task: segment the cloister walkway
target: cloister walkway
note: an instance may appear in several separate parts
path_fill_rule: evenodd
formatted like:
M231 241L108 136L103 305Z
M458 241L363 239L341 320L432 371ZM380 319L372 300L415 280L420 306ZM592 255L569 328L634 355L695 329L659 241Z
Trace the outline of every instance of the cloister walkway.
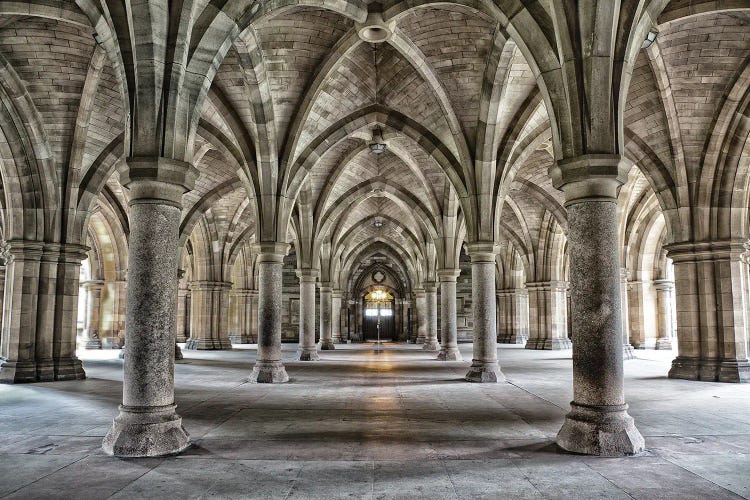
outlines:
M254 361L254 349L245 347L231 351L188 351L176 367L177 406L195 445L177 458L122 460L105 456L99 447L121 400L122 362L115 351L81 351L89 378L85 381L0 386L0 495L22 498L134 498L486 498L725 498L750 497L750 386L669 380L665 376L673 353L639 350L639 359L626 362L626 389L632 413L646 439L647 452L636 458L606 459L559 453L553 441L572 397L570 351L529 351L513 346L502 346L498 353L509 384L470 384L462 381L468 362L437 362L417 345L387 344L383 353L375 354L372 344L338 346L336 351L321 352L322 362L293 362L296 345L284 345L285 363L292 381L281 386L245 383ZM459 346L465 359L471 359L471 345Z

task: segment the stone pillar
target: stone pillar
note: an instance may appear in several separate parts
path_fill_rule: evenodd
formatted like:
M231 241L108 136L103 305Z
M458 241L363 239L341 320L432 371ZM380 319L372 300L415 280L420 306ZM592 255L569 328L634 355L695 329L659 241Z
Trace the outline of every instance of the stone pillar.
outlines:
M466 380L472 382L493 382L504 381L504 376L501 372L497 357L496 308L495 289L495 249L492 241L467 244L472 264L472 298L474 333L473 354L472 364L466 376Z
M571 403L571 409L557 437L558 444L565 450L578 453L609 456L631 455L643 451L645 442L628 413L624 395L623 356L617 213L617 190L627 177L629 166L621 157L613 155L590 155L558 162L551 170L554 185L565 193L569 225L568 239L570 262L571 302L572 310L574 399Z
M675 290L677 311L678 356L673 362L668 377L694 380L729 382L750 382L750 363L748 359L747 328L747 265L744 261L745 241L717 241L699 243L680 243L667 246L668 255L674 261Z
M102 349L102 344L100 334L100 323L101 297L104 281L92 280L83 283L86 303L86 314L81 338L81 342L84 349Z
M547 282L536 282L526 283L529 300L529 337L525 349L552 350L571 349L571 344L567 332L567 282L561 281L549 281Z
M281 361L282 275L283 260L289 249L289 245L285 243L262 243L259 245L258 268L258 346L256 363L249 379L250 382L267 383L283 383L289 380L287 373Z
M331 287L325 286L321 286L319 290L320 292L320 326L321 350L335 350L335 347L332 334L332 291Z
M457 321L456 298L456 281L461 271L454 269L445 269L437 271L440 280L441 302L441 321L442 347L437 357L438 360L449 361L462 361L463 359L457 345Z
M176 341L181 343L186 342L189 335L189 323L187 315L190 306L189 299L189 293L188 289L179 288L178 291L177 316L176 323Z
M298 359L301 361L315 361L319 360L315 338L315 287L319 272L312 269L304 269L296 271L300 282L299 319L299 340Z
M233 289L230 293L230 301L234 307L232 308L233 314L233 324L230 331L229 339L232 344L250 344L254 342L252 315L252 302L255 291L248 289Z
M437 335L437 287L435 282L424 282L425 298L425 317L426 323L425 342L423 346L423 350L432 351L436 352L440 350L440 346Z
M339 290L333 290L331 297L331 336L333 343L340 343L344 342L341 333L341 321L342 299L342 292Z
M123 402L110 430L103 440L103 449L107 454L125 457L146 457L170 455L183 451L190 443L188 434L183 427L181 418L176 412L174 397L174 372L179 230L182 213L182 194L192 188L197 172L190 164L164 158L154 159L128 159L128 169L121 172L119 181L130 190L130 213L129 258L126 320L127 324L127 353L124 358ZM152 179L155 174L159 180Z
M672 313L672 295L674 287L674 283L669 280L655 280L653 283L657 293L657 335L655 349L660 350L672 350L672 326L673 322Z
M621 290L620 294L621 298L621 316L623 336L623 359L628 360L635 359L634 349L630 339L629 304L629 296L628 292L629 286L629 273L627 269L621 268L620 271L620 282Z
M259 338L258 331L258 309L259 305L258 298L258 290L251 290L250 292L251 314L250 321L251 343L257 343Z
M229 294L232 284L228 282L204 281L199 280L191 282L191 318L190 337L186 343L185 348L189 350L231 350L232 346L228 335L229 309Z
M80 262L86 257L84 245L45 243L34 241L10 240L2 251L6 262L2 330L0 345L0 382L13 383L84 379L85 375L82 365L75 355Z
M79 280L81 263L87 256L87 247L75 244L64 244L59 246L59 254L57 268L55 307L55 317L53 329L53 349L55 380L78 380L86 378L81 362L76 355L79 290L80 286Z
M517 288L519 289L503 289L497 291L499 306L498 318L500 322L498 325L498 343L511 344L525 344L529 336L529 294L527 289Z
M426 301L426 293L424 288L418 288L414 290L416 301L416 313L417 331L416 344L424 344L426 340L428 327L426 310L427 306Z

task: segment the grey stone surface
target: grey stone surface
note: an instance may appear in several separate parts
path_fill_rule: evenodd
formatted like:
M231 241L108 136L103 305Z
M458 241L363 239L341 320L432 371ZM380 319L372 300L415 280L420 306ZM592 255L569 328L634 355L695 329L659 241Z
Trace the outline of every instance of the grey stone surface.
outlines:
M444 361L462 361L462 357L457 344L457 320L456 297L456 279L458 275L458 270L440 270L438 272L440 279L440 285L441 305L440 309L441 319L441 330L442 338L441 349L436 359Z
M425 317L426 327L425 338L423 346L423 350L435 352L440 351L440 345L438 341L438 331L437 333L438 321L437 292L437 285L433 282L424 282L425 296Z
M647 439L647 453L637 457L606 459L562 453L553 442L573 394L570 354L505 346L499 349L510 384L469 384L460 380L468 363L447 364L433 359L418 346L386 343L384 354L374 356L371 346L346 345L322 354L320 363L295 362L296 345L285 345L281 353L294 382L280 386L245 383L247 362L254 359L255 349L246 345L232 351L187 351L186 362L176 366L176 393L185 425L193 433L194 445L177 457L120 460L104 455L97 446L118 403L122 370L115 351L82 351L89 380L0 387L0 494L21 498L159 498L194 497L247 498L327 497L438 498L557 498L722 499L750 497L746 457L750 455L750 418L745 410L750 401L750 387L667 379L671 353L648 350L625 367L632 411ZM472 346L460 343L459 348L468 357Z
M484 243L469 245L469 253L472 260L472 297L474 324L474 336L472 364L465 378L472 382L487 383L504 382L504 377L498 364L497 351L495 280L495 255L493 245Z
M119 415L114 419L112 427L103 440L103 448L106 453L124 457L145 457L169 455L182 451L190 444L189 436L175 410L174 397L174 368L177 289L177 248L180 213L179 204L154 199L153 192L168 192L167 187L138 182L132 183L133 197L130 208L131 226L129 245L129 270L127 314L128 333L127 354L124 358L124 377L122 403ZM177 186L178 194L171 199L179 200L182 190Z
M618 264L616 202L610 199L576 200L567 206L570 228L569 239L571 256L570 263L572 302L574 396L570 412L558 435L558 444L565 449L574 452L608 456L630 455L643 452L644 441L627 412L623 382L623 353L620 288L620 276Z
M260 383L286 383L289 379L281 360L281 303L282 271L283 259L288 249L288 245L266 245L263 252L258 256L258 355L252 372L248 381Z
M315 361L319 360L315 338L315 321L316 317L315 310L315 297L316 281L319 273L315 271L309 272L298 272L298 276L300 280L300 290L299 313L300 318L299 329L299 354L298 359L301 361Z

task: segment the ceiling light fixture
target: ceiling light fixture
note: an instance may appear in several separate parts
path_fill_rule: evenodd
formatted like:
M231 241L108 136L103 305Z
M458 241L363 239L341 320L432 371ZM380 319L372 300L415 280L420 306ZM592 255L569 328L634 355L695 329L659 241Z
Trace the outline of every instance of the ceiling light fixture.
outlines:
M642 49L646 49L652 45L655 41L659 32L656 28L651 28L642 44Z
M385 144L379 127L376 127L373 131L371 140L368 146L371 152L378 155L386 151L387 145Z
M383 140L382 133L379 126L377 126L373 129L372 138L368 145L371 152L377 155L381 154L386 151L387 146ZM377 56L377 44L372 44L373 60L373 64L375 72L375 103L380 104L379 100L378 85L379 87Z

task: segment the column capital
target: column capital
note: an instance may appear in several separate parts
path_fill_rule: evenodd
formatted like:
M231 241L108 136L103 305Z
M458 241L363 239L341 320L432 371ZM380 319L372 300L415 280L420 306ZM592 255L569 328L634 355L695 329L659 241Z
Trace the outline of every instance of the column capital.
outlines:
M21 261L26 260L41 260L44 250L45 245L43 242L27 240L14 240L8 240L3 247L2 253L5 261L10 262L17 260Z
M321 282L319 288L320 293L332 294L332 287L331 287L328 285Z
M621 155L617 154L589 154L558 161L548 170L554 187L565 192L566 204L577 203L585 201L612 200L616 198L619 187L626 182L632 163Z
M343 291L342 291L338 289L333 289L332 292L332 298L336 298L339 299L343 298Z
M657 280L653 280L652 282L657 291L669 291L673 290L675 286L673 280L663 279L659 279Z
M258 262L268 262L279 263L283 262L284 257L288 254L290 247L289 243L277 242L262 242L256 245L258 253Z
M440 282L455 282L460 274L460 269L439 269L437 272L438 277Z
M667 256L675 262L689 262L723 260L739 260L747 252L748 246L748 241L743 239L727 240L696 242L682 242L665 245L664 248L667 252Z
M472 263L490 262L495 263L495 257L499 250L499 245L491 241L479 241L477 242L467 243L466 245L468 253L471 259Z
M187 162L163 157L130 157L118 166L120 183L130 190L130 197L129 204L140 203L155 203L166 204L181 207L182 194L193 189L199 172L193 165Z
M304 282L308 283L311 282L315 283L320 274L319 270L315 269L299 269L295 271L297 276L300 280L300 282Z
M425 289L423 288L417 288L413 289L413 292L417 298L424 298L425 296Z
M434 293L437 291L437 287L436 282L432 281L425 281L427 282L423 282L423 285L425 293Z
M231 282L218 281L200 280L193 280L190 284L190 290L215 291L229 290L233 287Z

